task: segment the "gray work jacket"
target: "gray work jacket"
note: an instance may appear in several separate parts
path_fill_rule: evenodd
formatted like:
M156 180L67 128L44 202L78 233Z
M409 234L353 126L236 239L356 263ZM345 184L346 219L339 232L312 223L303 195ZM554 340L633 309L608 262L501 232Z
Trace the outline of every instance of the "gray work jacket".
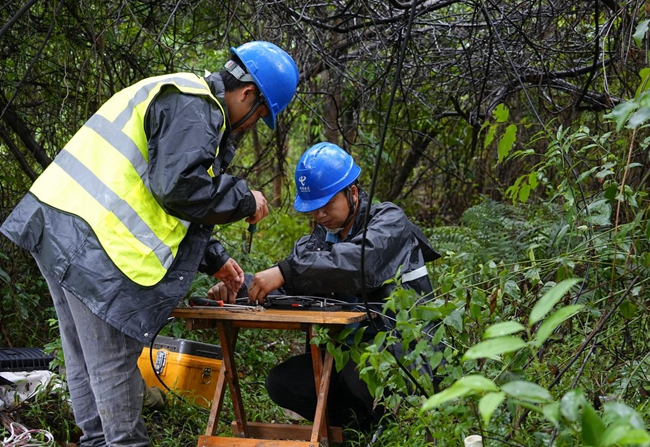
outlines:
M143 123L148 141L149 160L148 183L151 192L166 212L191 223L174 261L163 280L151 287L141 287L129 280L111 261L86 223L74 215L66 214L41 203L31 194L27 194L2 225L0 231L15 243L33 254L63 288L73 293L97 316L133 338L148 344L163 325L178 302L186 296L197 270L213 275L229 258L223 246L211 237L214 225L237 221L255 213L255 199L244 180L224 173L234 154L234 147L229 137L230 129L220 132L225 118L218 107L202 97L180 93L171 86L161 91L148 108ZM216 72L206 78L212 92L220 101L225 111L223 80ZM215 176L211 178L207 171L211 166ZM217 146L220 153L214 158Z

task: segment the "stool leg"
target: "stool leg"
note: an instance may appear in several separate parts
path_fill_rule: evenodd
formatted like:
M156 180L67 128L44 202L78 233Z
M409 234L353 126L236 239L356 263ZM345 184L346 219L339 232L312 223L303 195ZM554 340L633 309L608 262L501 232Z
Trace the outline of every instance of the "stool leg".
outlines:
M246 417L245 410L242 401L237 372L234 359L234 351L236 340L238 333L238 328L233 328L230 323L219 321L217 324L220 339L222 342L223 366L225 369L225 377L229 385L232 403L237 425L238 431L242 436L246 438L250 437Z
M328 446L329 430L330 427L327 412L327 399L333 365L333 356L326 351L324 365L320 348L316 345L311 345L311 349L315 383L315 388L317 392L317 406L315 412L311 440L312 444L320 442L322 446ZM313 333L313 327L311 324L308 329L309 339L311 340Z
M326 353L322 373L320 384L320 388L318 390L318 401L315 414L314 424L314 428L312 433L311 442L320 442L323 446L328 446L329 432L329 424L327 412L327 398L329 390L330 380L333 364L333 358L331 354Z
M222 361L222 365L220 370L210 413L206 430L206 436L214 436L216 435L219 417L222 407L225 390L225 370L226 372L225 365Z

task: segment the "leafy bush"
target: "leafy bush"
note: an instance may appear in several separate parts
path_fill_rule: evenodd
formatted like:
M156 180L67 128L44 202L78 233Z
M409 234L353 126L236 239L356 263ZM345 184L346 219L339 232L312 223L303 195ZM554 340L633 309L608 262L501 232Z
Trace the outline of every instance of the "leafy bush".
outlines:
M414 297L398 289L384 306L397 311L397 330L379 335L373 344L355 344L352 354L376 399L404 420L418 413L417 422L429 417L434 423L426 428L424 438L437 439L436 445L457 445L461 437L479 432L485 441L515 445L586 445L591 446L650 445L650 437L643 419L648 417L648 370L647 311L650 256L650 225L645 186L648 176L634 160L647 160L648 138L638 139L648 131L650 69L640 73L644 81L634 100L619 106L607 117L617 121L617 132L627 127L633 132L592 135L585 126L542 133L536 137L549 139L547 152L539 155L528 149L514 150L516 125L498 141L500 159L535 156L541 160L529 174L521 176L507 192L514 201L511 206L487 200L465 212L459 226L426 230L433 244L445 255L432 269L437 298L422 306L413 306ZM444 377L438 393L418 371L423 359ZM402 369L388 351L388 346L416 346L417 356L404 356ZM324 340L342 362L346 351L337 347L344 339ZM434 334L423 331L433 320L439 325ZM420 393L413 393L413 381L420 385ZM564 170L557 185L550 182Z

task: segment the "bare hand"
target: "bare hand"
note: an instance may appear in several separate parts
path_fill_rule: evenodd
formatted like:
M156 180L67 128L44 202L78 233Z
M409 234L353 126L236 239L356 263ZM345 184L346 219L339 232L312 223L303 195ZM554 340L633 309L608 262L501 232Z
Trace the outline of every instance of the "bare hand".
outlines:
M241 287L244 281L244 272L233 258L229 258L227 262L213 275L222 281L230 291L236 294Z
M252 303L263 304L268 293L284 285L285 281L283 275L278 267L272 267L272 268L259 272L255 274L252 282L248 288L249 299Z
M224 303L233 304L236 302L236 293L229 290L227 286L223 282L219 282L211 288L208 292L208 298L214 300L219 301L223 301Z
M266 199L264 195L259 191L251 191L254 197L256 202L256 210L253 216L246 218L245 221L250 224L253 224L258 222L264 218L269 214L268 204Z

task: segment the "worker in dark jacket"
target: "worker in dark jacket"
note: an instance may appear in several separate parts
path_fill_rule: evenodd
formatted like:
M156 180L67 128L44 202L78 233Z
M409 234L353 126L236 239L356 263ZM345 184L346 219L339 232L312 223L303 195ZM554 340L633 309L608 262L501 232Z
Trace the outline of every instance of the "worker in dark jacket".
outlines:
M252 302L263 303L268 294L327 296L350 303L362 303L362 290L365 286L369 306L380 313L385 299L397 285L393 279L401 273L400 282L404 288L414 290L425 299L430 299L432 290L425 264L438 258L439 254L431 248L424 234L406 216L401 208L390 202L370 205L368 195L356 185L360 169L348 153L332 143L319 143L309 149L302 155L295 172L297 194L293 207L299 212L310 213L317 224L312 234L298 240L290 256L273 267L255 274L246 290L240 290L239 295L246 294ZM267 392L275 403L313 421L317 400L310 353L293 357L272 369L266 381ZM365 427L376 420L381 412L373 408L373 398L360 378L355 363L351 361L339 372L334 371L328 397L328 415L333 425ZM220 282L209 291L210 297L234 301L235 295ZM369 205L370 211L364 248L365 284L360 273L364 216ZM378 330L384 330L393 327L390 319L377 318ZM374 337L373 327L365 331L366 339Z
M76 421L82 431L81 446L150 446L150 441L141 415L144 385L136 363L144 345L151 342L181 298L185 296L198 270L217 277L233 290L239 290L245 275L219 242L211 238L213 226L245 219L252 224L268 215L267 201L259 191L251 191L242 179L223 173L234 155L233 140L262 119L270 128L274 128L277 114L288 105L295 93L299 77L295 62L287 53L272 43L255 41L231 49L231 58L222 70L202 78L186 72L145 79L115 94L85 123L33 185L2 226L1 231L14 242L32 253L48 284L58 316L70 394Z

